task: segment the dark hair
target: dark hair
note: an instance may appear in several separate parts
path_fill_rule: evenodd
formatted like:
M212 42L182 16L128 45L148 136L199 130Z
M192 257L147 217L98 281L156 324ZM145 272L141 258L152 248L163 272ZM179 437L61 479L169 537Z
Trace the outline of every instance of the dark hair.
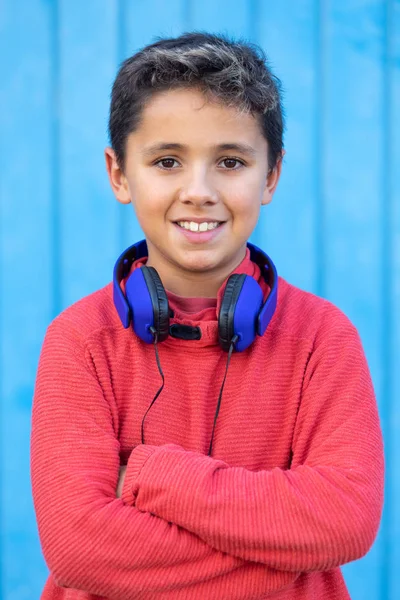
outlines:
M122 63L112 88L109 122L109 137L119 165L124 170L126 140L129 134L137 129L143 109L152 96L158 92L180 88L196 88L203 92L207 98L215 100L244 112L250 113L258 119L269 148L268 161L270 169L274 168L283 148L283 112L281 102L281 85L279 79L273 75L268 65L265 54L259 46L241 40L233 41L224 36L198 32L190 32L175 38L157 38L156 42L143 48Z

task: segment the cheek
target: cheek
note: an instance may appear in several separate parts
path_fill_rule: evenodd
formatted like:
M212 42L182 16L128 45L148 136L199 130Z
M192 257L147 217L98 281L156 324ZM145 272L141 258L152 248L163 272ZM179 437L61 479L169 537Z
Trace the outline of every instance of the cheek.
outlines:
M246 189L240 196L236 190L235 196L231 196L229 204L230 205L230 209L235 216L242 218L247 217L248 219L257 218L260 208L261 200L259 197L259 191L255 189L253 190Z
M257 212L261 203L263 192L265 185L265 179L261 176L263 175L256 170L252 172L249 172L247 177L239 178L230 185L229 192L226 197L229 198L233 208L238 212Z
M168 200L166 192L167 192L166 186L156 178L150 180L147 172L139 169L135 174L132 174L128 181L133 205L136 211L144 217L153 214L162 212L165 208Z

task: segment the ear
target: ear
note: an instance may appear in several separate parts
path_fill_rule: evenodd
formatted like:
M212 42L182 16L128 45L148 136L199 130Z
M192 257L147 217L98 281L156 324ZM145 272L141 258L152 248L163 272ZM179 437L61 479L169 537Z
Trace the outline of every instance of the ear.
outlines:
M105 154L106 168L111 186L117 201L123 204L128 204L131 202L131 198L127 180L117 161L115 151L109 147L105 147Z
M267 178L265 187L261 203L262 205L266 205L270 203L276 190L281 174L283 158L285 154L285 150L282 150L281 154L278 158L275 165L273 169L268 172Z

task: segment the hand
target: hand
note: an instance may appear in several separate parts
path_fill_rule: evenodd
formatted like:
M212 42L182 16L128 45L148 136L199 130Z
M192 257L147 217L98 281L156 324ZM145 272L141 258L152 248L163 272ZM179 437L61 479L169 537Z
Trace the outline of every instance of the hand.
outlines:
M127 466L125 465L126 466L121 466L119 472L119 478L117 486L116 494L117 498L121 498L122 494L122 490L126 473Z

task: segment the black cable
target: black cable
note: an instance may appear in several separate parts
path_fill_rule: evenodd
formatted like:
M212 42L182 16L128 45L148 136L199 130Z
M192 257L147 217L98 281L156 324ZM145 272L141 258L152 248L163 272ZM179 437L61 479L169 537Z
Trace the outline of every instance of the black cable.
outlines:
M154 344L156 356L156 360L157 364L162 380L162 384L151 403L146 412L143 418L142 423L141 432L142 444L144 444L144 421L147 414L154 403L160 394L163 389L165 381L159 358L157 343L158 341L158 333L154 327L150 327L150 331L154 336Z
M231 344L229 349L227 361L226 366L225 373L220 391L217 406L216 412L215 414L213 427L210 444L208 454L208 456L211 456L213 438L214 434L215 427L220 407L222 396L223 390L225 383L226 378L232 352L235 344L239 339L238 335L234 335L231 341Z
M239 338L236 334L232 339L229 350L227 360L225 372L219 395L217 405L213 426L210 444L208 454L208 456L211 456L213 439L215 430L216 423L220 408L222 397L224 387L231 357L235 344ZM150 330L154 336L154 343L157 366L162 379L162 384L148 408L142 420L141 433L142 444L144 444L144 422L147 415L152 406L162 391L164 386L165 380L163 372L161 367L157 345L158 339L158 334L154 327L150 327Z

